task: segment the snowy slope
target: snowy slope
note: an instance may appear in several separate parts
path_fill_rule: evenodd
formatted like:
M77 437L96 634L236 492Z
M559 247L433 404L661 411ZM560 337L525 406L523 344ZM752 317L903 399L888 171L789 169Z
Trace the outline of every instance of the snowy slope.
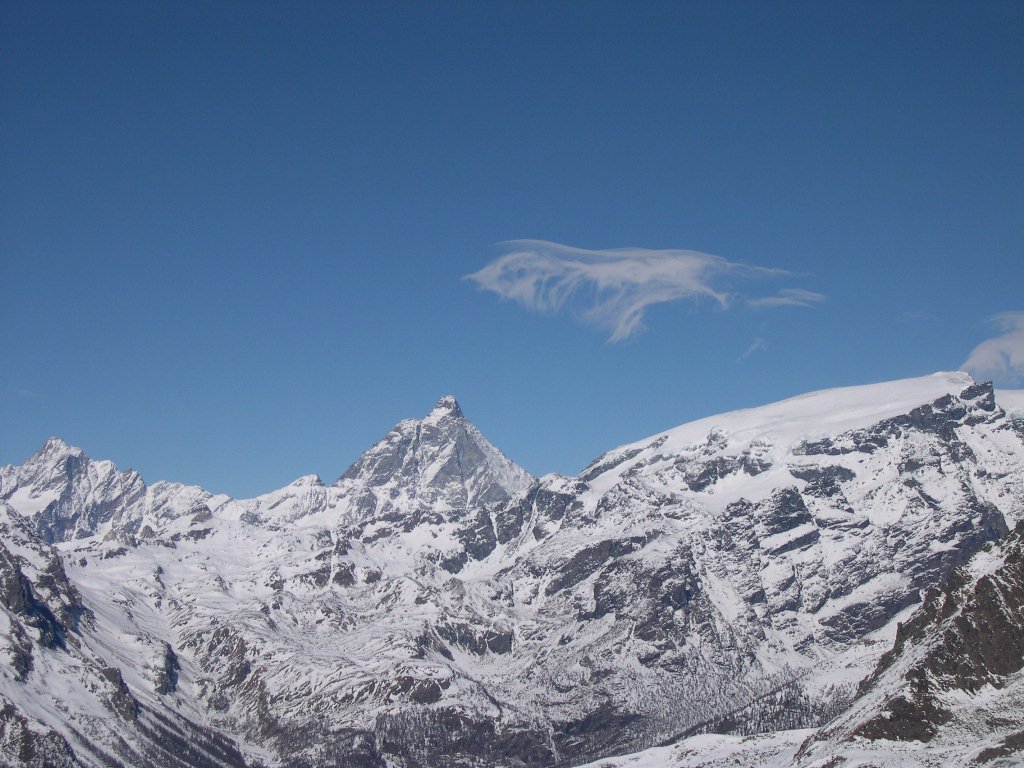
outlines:
M1024 523L1005 539L988 546L953 574L941 589L931 590L927 601L901 626L894 646L881 659L875 671L861 684L858 697L845 712L820 729L782 731L742 738L731 736L695 736L676 743L593 764L593 768L669 768L753 765L781 768L825 768L838 765L851 768L944 768L981 765L1016 766L1024 764L1024 574Z
M800 729L745 736L706 734L691 737L670 745L655 747L640 752L609 759L603 759L586 764L579 768L754 768L795 768L797 752L804 741L816 732L812 729Z
M142 765L162 768L197 765L236 767L245 763L231 740L182 714L183 702L175 696L176 662L166 643L156 641L125 664L123 652L131 638L119 633L113 646L103 645L96 630L98 616L68 577L58 552L38 537L24 518L0 501L0 764L35 766L80 766ZM168 700L141 697L140 678L161 683ZM102 610L106 601L94 603Z
M926 591L1024 517L1024 428L995 404L992 389L956 373L824 392L702 420L608 452L574 479L551 475L534 481L486 441L447 396L424 419L401 421L331 486L311 475L255 500L230 500L190 486L144 482L53 440L23 466L0 469L0 493L41 539L57 542L68 578L93 618L79 632L84 648L115 670L142 710L172 712L205 733L227 734L250 761L287 765L571 765L709 731L743 734L820 725L845 708ZM34 722L70 733L60 716L38 714L39 692L13 682L8 698ZM701 736L700 749L726 754L740 738ZM755 743L788 749L796 736Z
M916 744L923 764L965 764L1005 758L1023 760L1024 738L1024 674L1024 522L1004 540L988 547L955 573L942 588L931 591L925 603L899 631L894 648L883 657L874 673L863 683L856 702L803 748L801 756L806 764L823 763L840 755L895 764L891 755Z

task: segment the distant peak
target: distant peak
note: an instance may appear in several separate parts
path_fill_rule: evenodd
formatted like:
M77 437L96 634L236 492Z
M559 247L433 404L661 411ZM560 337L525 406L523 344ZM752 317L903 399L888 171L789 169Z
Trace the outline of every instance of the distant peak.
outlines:
M58 437L49 437L35 456L44 456L49 457L68 454L75 455L82 455L81 449L70 445Z
M462 411L460 406L454 396L450 395L444 395L438 399L431 413L433 415L440 415L449 414L453 416L463 416Z

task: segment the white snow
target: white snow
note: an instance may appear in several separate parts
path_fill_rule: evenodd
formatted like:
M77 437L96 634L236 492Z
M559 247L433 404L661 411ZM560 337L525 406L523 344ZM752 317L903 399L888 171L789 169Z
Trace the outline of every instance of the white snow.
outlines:
M732 445L744 446L756 440L762 440L783 451L804 440L809 440L869 426L890 417L906 413L916 407L933 401L947 394L958 394L975 383L969 374L962 372L940 372L927 376L860 386L829 389L810 393L760 407L739 410L691 422L643 440L623 446L609 453L608 457L624 454L635 449L650 449L651 443L657 443L657 452L666 455L686 452L705 441L709 435L717 431L728 438ZM637 461L631 460L618 467L623 470Z
M961 435L988 473L963 473L938 451L938 437L911 430L876 452L808 457L792 453L799 442L863 428L973 385L966 373L943 373L916 379L824 391L693 422L607 453L600 462L628 458L587 481L552 475L540 479L540 491L572 501L553 512L540 504L473 506L474 494L492 480L515 497L534 482L467 423L457 435L480 451L474 473L451 472L453 432L404 462L402 479L374 477L374 457L386 468L405 438L450 428L454 404L443 399L425 420L402 422L366 454L368 470L326 486L313 474L255 499L234 500L175 483L154 483L125 515L145 536L118 531L59 544L69 574L96 615L85 651L119 667L136 695L151 703L166 701L189 717L241 721L247 716L244 701L214 715L203 693L228 662L214 635L220 629L247 647L246 656L280 713L297 719L319 717L333 727L371 727L378 715L401 706L402 697L388 687L403 676L446 682L443 703L507 718L579 717L608 674L625 702L663 695L664 669L638 661L654 647L630 615L649 595L633 589L656 572L669 579L688 566L686 607L662 605L669 635L703 671L679 689L683 700L701 685L731 695L759 675L800 676L802 690L823 697L856 683L891 644L896 621L907 619L908 608L875 632L831 641L826 621L910 588L898 562L873 563L874 549L902 536L914 557L952 552L963 530L959 501L969 489L1012 516L1023 507L1021 445L1015 431L981 425ZM605 766L790 765L808 730L749 737L704 736L593 765ZM486 556L450 573L438 562L461 549L460 526L479 511L485 524L502 512L523 515L520 531ZM608 544L624 547L635 539L636 548L606 561L622 569L616 588L626 596L609 611L594 617L603 562L582 568L577 582L555 589L552 582L569 559ZM811 483L792 474L815 466L841 470L839 499L804 494L806 513L755 506L783 488L804 490ZM513 653L474 652L454 641L438 647L438 633L451 625L471 633L510 633ZM161 698L152 689L161 640L172 644L182 664L179 693ZM764 471L731 470L698 491L686 482L707 465L742 456L766 463ZM12 494L11 505L30 516L46 506L29 484ZM689 618L705 610L712 616L705 635L687 632ZM89 476L123 484L114 466L98 463ZM995 556L972 565L979 574L997 567ZM732 679L727 665L747 666ZM113 493L92 483L90 494Z
M789 768L794 765L795 754L804 740L813 734L813 730L804 729L747 736L736 736L712 734L693 736L670 746L656 747L629 755L599 760L578 768L751 768Z

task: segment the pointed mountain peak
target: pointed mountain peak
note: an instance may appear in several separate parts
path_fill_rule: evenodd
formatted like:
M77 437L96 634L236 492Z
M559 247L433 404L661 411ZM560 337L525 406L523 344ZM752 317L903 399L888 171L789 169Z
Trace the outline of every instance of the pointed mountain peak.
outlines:
M290 487L297 487L322 486L323 482L319 475L315 473L299 477L290 484Z
M447 415L458 417L462 417L463 413L459 404L454 396L450 395L444 395L437 400L434 407L427 417L441 417Z
M476 504L500 502L529 485L533 478L494 447L465 416L454 397L447 395L440 398L433 409L421 420L407 419L400 422L360 457L336 483L353 482L372 494L364 500L368 512L381 507L409 510L431 509L442 515L462 511Z
M70 445L58 437L50 437L32 458L35 459L52 459L64 456L73 456L80 457L84 455L81 449Z

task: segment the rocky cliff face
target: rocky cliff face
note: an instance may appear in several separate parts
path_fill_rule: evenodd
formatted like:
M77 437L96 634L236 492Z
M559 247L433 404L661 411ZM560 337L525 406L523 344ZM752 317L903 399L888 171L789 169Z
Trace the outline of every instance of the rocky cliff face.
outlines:
M930 589L922 606L898 630L894 647L883 656L873 673L860 684L858 697L849 710L809 740L799 755L808 765L825 755L832 759L869 758L885 760L899 744L916 743L936 755L944 754L947 764L1001 764L1003 759L1024 752L1024 619L1024 521L1002 541L986 547L939 588Z
M12 661L2 691L18 716L51 729L82 764L98 764L82 748L109 750L108 735L82 737L94 699L113 712L118 690L135 701L135 711L171 719L177 732L203 733L212 765L215 738L232 738L234 759L290 765L571 765L705 732L749 733L821 725L848 706L922 596L1024 518L1024 429L997 405L992 390L959 373L821 393L695 422L605 454L577 477L529 478L484 439L451 398L442 398L426 418L401 422L330 486L311 476L255 500L232 500L186 486L143 483L55 442L20 467L3 468L0 492L38 542L56 541L78 623L63 629L108 673L106 698L87 695L63 717L47 713L34 667L19 677ZM60 647L47 649L56 673L78 681L85 674ZM133 745L150 743L135 725Z

